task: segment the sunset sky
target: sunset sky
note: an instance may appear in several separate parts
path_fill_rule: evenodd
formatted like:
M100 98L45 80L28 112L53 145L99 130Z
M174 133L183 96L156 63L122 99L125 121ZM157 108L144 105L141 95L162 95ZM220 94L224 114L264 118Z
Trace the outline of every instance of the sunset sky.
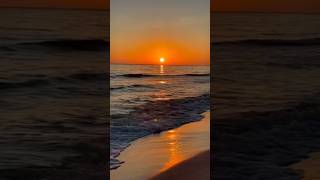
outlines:
M165 58L165 64L178 65L208 65L210 61L210 0L152 0L115 0L111 2L111 17L110 15L111 29L110 39L111 47L111 63L126 64L158 64L161 57Z

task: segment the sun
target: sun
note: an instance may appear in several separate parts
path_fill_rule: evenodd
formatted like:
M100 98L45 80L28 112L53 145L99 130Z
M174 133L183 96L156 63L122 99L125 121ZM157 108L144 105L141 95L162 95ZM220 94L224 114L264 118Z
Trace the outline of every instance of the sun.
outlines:
M160 58L160 63L164 63L165 62L165 58L163 57Z

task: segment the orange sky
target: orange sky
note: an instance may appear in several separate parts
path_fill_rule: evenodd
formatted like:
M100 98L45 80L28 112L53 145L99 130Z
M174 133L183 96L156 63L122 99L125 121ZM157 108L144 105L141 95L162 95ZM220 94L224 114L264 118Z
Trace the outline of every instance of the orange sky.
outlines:
M184 0L183 3L179 0L134 0L134 4L132 0L116 0L111 3L111 8L110 24L111 22L110 41L111 44L110 49L111 63L122 64L158 64L161 57L166 58L165 65L208 65L210 62L210 0Z
M211 8L215 11L237 11L235 12L241 11L264 12L320 12L320 1L318 0L212 0L211 4Z
M42 8L40 7L49 8L63 8L84 9L108 9L109 7L109 0L0 0L0 7L23 7Z

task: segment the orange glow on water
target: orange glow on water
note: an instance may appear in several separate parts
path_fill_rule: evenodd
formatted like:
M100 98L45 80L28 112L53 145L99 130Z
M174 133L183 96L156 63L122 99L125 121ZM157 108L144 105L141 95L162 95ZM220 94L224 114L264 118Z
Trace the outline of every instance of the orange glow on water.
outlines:
M164 74L164 65L160 65L160 74Z
M181 153L180 150L179 139L179 135L177 131L175 130L170 130L166 135L168 154L169 152L169 160L165 163L163 167L160 171L161 172L165 171L176 165L185 159Z

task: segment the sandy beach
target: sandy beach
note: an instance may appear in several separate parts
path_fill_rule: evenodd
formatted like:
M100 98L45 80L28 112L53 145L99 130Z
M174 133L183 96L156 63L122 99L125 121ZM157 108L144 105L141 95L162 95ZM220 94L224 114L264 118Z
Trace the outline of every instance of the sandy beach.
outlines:
M207 174L209 174L209 164L210 160L208 151L210 147L210 112L205 112L202 120L184 125L178 128L163 132L159 134L149 136L136 141L124 151L120 154L119 159L125 162L117 169L110 171L111 180L142 179L140 180L155 178L164 178L173 174L177 176L181 173L181 169L188 169L189 172L194 172L195 175L200 172L200 167L203 167L201 171L206 171L205 165L208 164ZM191 167L198 167L194 169Z
M180 179L187 180L209 180L210 178L210 151L206 151L206 152L201 153L198 155L180 163L164 172L152 178L152 180L169 180L167 179L174 180L182 180Z

